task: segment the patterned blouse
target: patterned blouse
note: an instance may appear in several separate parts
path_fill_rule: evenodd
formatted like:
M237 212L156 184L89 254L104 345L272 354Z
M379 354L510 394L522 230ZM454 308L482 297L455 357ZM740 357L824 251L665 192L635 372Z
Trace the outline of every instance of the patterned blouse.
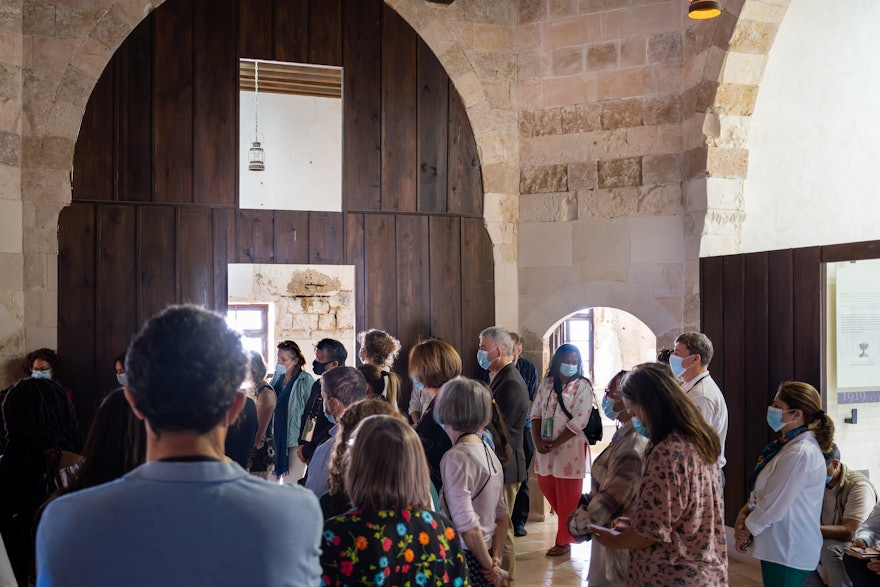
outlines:
M325 521L322 543L321 563L323 571L322 585L345 586L363 585L413 587L448 585L460 587L469 585L466 562L453 524L442 515L425 510L387 510L377 511L357 509Z
M704 587L728 586L728 572L721 474L717 464L705 464L695 445L673 430L647 454L641 484L633 505L632 526L640 535L658 542L648 548L630 551L628 584L649 587L688 585Z
M566 407L572 415L572 420L568 419L563 410L558 406L557 395L553 390L553 377L546 377L540 384L531 408L530 419L553 420L553 438L557 437L567 428L575 433L574 437L547 454L535 453L535 471L537 475L568 479L583 479L588 470L589 452L586 438L582 431L588 421L593 401L593 390L587 379L573 379L563 387L561 394Z

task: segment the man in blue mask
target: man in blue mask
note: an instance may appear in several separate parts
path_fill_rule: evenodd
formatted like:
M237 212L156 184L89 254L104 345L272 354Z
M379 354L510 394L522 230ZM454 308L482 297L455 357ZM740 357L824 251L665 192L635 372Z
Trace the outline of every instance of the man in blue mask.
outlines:
M507 465L504 469L504 499L509 513L513 511L516 495L522 482L528 477L523 440L525 422L529 408L529 393L525 382L513 362L514 342L507 330L496 325L481 331L479 338L479 348L477 359L481 367L489 371L491 391L495 402L498 406L506 423L511 452ZM508 534L502 558L502 567L509 572L511 582L515 579L515 550L513 542L513 523L509 520Z
M714 354L713 344L705 334L696 332L685 332L676 339L673 351L669 358L669 365L674 375L682 381L682 388L695 403L709 424L717 433L721 442L721 454L718 461L719 467L723 468L726 462L725 453L725 444L728 428L728 409L722 392L709 373L708 366Z

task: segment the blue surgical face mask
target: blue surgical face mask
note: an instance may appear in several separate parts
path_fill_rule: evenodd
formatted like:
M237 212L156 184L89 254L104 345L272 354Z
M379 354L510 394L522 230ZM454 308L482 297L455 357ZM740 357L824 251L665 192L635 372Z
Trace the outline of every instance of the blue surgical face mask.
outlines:
M578 368L577 364L570 364L562 363L560 366L560 374L565 377L572 377L576 375Z
M825 484L827 485L832 480L833 476L834 475L827 475L825 479Z
M122 374L117 373L116 376L118 382L120 386L125 386L127 383L127 378L126 374L122 373Z
M33 370L31 376L34 379L51 379L52 375L51 370L45 370L41 371L37 370Z
M477 353L477 360L479 364L483 369L488 370L492 362L488 358L489 352L484 350L479 350Z
M602 407L603 411L608 418L612 420L616 420L620 412L614 409L615 402L612 398L605 396L602 401Z
M647 426L644 425L638 417L633 417L631 421L636 432L646 438L649 438L649 432Z
M672 371L676 378L680 378L687 369L682 365L683 358L673 354L669 358L669 365Z
M412 376L411 377L412 381L414 390L418 392L421 392L424 388L424 384L414 375Z
M787 412L780 408L776 408L769 406L767 412L767 424L775 431L779 431L786 425L782 420L782 415Z
M286 373L286 367L284 364L278 363L275 368L275 375L285 375Z
M336 424L335 418L334 417L331 413L327 412L326 405L325 405L323 410L324 414L328 421L332 424Z

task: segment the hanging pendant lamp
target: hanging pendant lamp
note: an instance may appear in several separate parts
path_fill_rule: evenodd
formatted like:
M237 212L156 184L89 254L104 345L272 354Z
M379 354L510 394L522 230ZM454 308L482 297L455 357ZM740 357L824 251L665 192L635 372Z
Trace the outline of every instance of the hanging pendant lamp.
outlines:
M688 11L688 15L691 19L700 20L704 20L714 18L721 14L721 10L720 3L716 0L689 0L690 3Z
M254 94L255 124L255 131L254 140L249 151L248 163L248 169L252 171L265 171L265 166L264 149L262 148L258 133L258 109L259 71L259 63L255 61L254 78L255 89Z

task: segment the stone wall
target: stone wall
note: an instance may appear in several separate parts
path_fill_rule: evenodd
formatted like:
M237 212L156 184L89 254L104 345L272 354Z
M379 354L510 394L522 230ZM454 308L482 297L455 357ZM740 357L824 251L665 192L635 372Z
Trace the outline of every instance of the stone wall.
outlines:
M593 322L594 387L597 393L597 397L601 398L601 391L605 389L609 380L622 369L631 370L635 365L655 360L657 354L656 337L647 326L636 317L628 313L611 308L593 308Z
M311 361L314 357L313 347L323 338L333 338L343 343L349 355L348 365L355 365L355 345L354 266L316 265L265 265L255 264L230 266L244 268L253 277L248 284L244 278L235 283L230 277L229 300L234 303L268 303L272 308L269 319L274 321L270 328L270 355L267 359L271 369L275 359L274 348L278 341L289 339L298 343L307 360L307 369L311 372ZM244 271L237 271L229 273L244 277Z

